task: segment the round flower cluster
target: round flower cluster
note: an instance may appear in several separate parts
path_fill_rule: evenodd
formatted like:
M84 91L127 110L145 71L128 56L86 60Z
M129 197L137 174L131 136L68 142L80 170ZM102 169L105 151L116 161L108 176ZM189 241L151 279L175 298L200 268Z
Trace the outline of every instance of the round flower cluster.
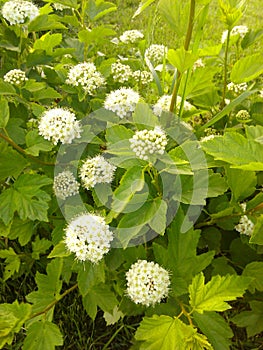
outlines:
M162 111L166 111L167 112L169 111L172 97L171 95L162 95L153 107L153 113L157 116L161 116ZM194 106L187 101L184 101L184 110L187 111L194 109ZM179 108L182 100L183 99L179 96L177 96L176 106Z
M20 85L21 85L26 81L29 79L26 76L25 72L19 69L14 69L12 70L11 70L4 75L3 80L8 83L19 86Z
M200 141L203 142L210 141L208 140L215 139L213 138L217 135L218 136L219 134L217 130L218 129L212 128L208 128L204 130L204 131L206 135L207 136L201 137Z
M65 243L69 251L75 253L78 260L83 261L89 260L93 263L97 264L110 249L110 243L113 239L113 235L105 221L103 217L98 216L88 213L90 214L82 214L78 216L69 223L65 230Z
M60 108L53 108L43 113L39 122L38 128L39 130L39 134L43 136L46 140L51 140L55 146L60 140L64 144L70 144L74 138L80 138L81 128L79 121L76 120L75 114L66 109Z
M230 37L231 36L239 35L242 39L247 34L249 30L247 26L244 25L234 26L230 33ZM224 31L222 35L221 42L224 43L226 41L228 32L227 30L225 31Z
M105 79L101 73L97 71L96 66L92 63L84 62L79 64L78 64L69 70L66 82L68 85L77 86L75 87L80 86L85 92L86 93L90 95L94 95L95 94L97 89L105 85Z
M127 30L129 31L125 31L120 37L120 41L126 44L133 43L134 43L139 40L143 38L144 36L142 32L138 30Z
M236 119L240 122L246 122L250 120L250 115L248 111L246 110L239 110L237 114L236 115Z
M87 189L89 189L93 187L98 183L109 183L112 181L116 167L111 164L107 161L106 161L104 157L100 155L97 156L89 159L85 160L80 168L80 176L83 186Z
M242 234L246 235L251 236L254 229L254 223L246 216L248 215L242 215L240 219L239 224L235 226L235 229L241 234Z
M126 274L127 286L127 293L133 302L137 304L142 304L146 306L153 306L157 303L161 302L162 299L168 296L170 282L169 277L169 273L164 268L160 267L157 263L151 262L144 260L139 260L132 265Z
M129 117L134 110L140 98L140 95L132 89L123 87L119 89L111 92L107 95L104 104L105 109L110 110L117 114L120 118Z
M68 197L72 196L77 194L79 190L79 183L76 181L74 175L69 171L67 170L60 173L54 178L53 189L56 196L64 200Z
M33 4L32 2L20 0L13 0L5 3L2 8L2 14L5 19L12 25L21 24L25 23L27 20L31 21L36 17L39 15L39 11L38 7Z
M227 86L228 90L231 91L232 91L237 94L242 92L246 91L247 87L247 83L243 82L245 83L236 84L232 82L230 82Z
M153 78L151 73L147 71L142 71L138 70L134 72L133 73L133 77L135 80L137 82L143 85L147 85L149 82L153 81Z
M153 130L149 130L145 129L145 130L136 131L133 137L129 140L132 151L136 154L137 157L143 160L148 160L151 155L158 154L163 154L165 150L167 144L167 140L166 136L164 132L160 127L156 126Z
M118 81L116 82L122 83L126 82L132 77L133 73L130 67L130 66L122 64L119 60L117 62L112 64L111 67L111 72L113 75L113 77L114 81Z
M55 10L59 11L63 11L64 9L68 9L71 7L58 3L53 3L53 6Z
M146 49L145 54L145 60L148 65L149 60L154 66L163 62L164 58L165 58L168 51L168 49L166 46L157 44L153 44L148 48Z

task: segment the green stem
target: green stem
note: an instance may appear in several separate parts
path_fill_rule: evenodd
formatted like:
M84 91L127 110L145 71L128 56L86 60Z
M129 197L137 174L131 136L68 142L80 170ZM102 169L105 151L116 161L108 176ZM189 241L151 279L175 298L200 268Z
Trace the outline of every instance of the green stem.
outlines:
M189 17L188 26L187 32L184 45L184 49L187 51L189 48L190 43L191 41L194 23L195 11L195 0L191 0ZM177 80L173 90L173 92L170 107L170 112L173 113L176 106L177 95L178 93L182 77L182 74L179 70L177 73Z
M29 319L32 319L43 314L45 314L54 306L64 297L74 290L78 287L78 285L77 283L71 287L64 292L64 293L59 296L59 298L50 303L44 310L38 312L31 315Z
M31 155L27 153L26 152L25 150L15 143L12 139L7 136L6 136L1 133L0 134L0 138L4 139L4 140L8 143L15 149L27 157L28 157L34 161L35 162L43 165L54 166L55 164L50 162L46 162L42 161Z
M229 41L230 43L230 30L228 30L226 44L225 54L224 59L224 80L223 91L222 95L221 108L224 108L225 106L225 100L227 84L228 61Z
M102 350L106 350L110 344L114 339L117 335L122 329L124 326L123 324L119 329L116 330L116 331L109 340L104 346L102 349Z

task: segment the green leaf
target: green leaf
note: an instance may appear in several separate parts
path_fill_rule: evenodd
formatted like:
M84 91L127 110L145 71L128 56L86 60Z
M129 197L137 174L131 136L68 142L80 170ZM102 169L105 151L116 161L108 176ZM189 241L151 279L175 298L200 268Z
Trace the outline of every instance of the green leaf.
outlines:
M79 290L82 295L82 296L86 296L89 292L96 284L103 283L105 282L105 267L103 262L99 262L101 263L95 265L89 262L85 262L85 264L80 267L77 278Z
M54 34L50 34L50 32L48 32L35 41L33 46L33 50L44 50L48 55L52 55L54 47L60 45L60 44L62 40L62 34L58 33Z
M218 314L214 312L205 312L202 314L194 312L193 316L196 323L198 327L207 337L209 341L215 350L229 350L231 343L230 338L233 338L233 333L230 327L226 322L223 317Z
M254 171L263 171L263 145L255 141L249 140L242 135L236 132L228 132L221 136L216 136L212 139L202 143L202 147L208 154L212 155L215 159L223 161L230 164L232 168L237 168L245 170Z
M203 230L197 247L203 249L208 247L209 250L215 250L216 253L219 253L221 250L221 240L222 236L220 231L215 227L210 227Z
M40 254L44 254L49 249L52 244L52 242L44 238L40 239L38 235L33 243L32 241L32 258L38 260L40 255Z
M30 32L34 32L57 29L67 29L64 25L59 22L58 21L59 17L55 15L50 15L45 14L38 16L33 20L29 23L28 27L28 31Z
M149 349L154 350L176 350L207 349L212 350L211 346L207 340L206 337L198 333L196 329L183 323L182 321L177 318L173 318L168 316L162 315L160 316L154 315L150 318L145 316L136 332L135 337L136 340L145 342L140 346L140 349L145 350Z
M112 210L120 214L125 208L134 196L136 192L138 192L142 190L144 186L144 169L140 167L136 166L128 169L121 179L120 184L113 193Z
M45 191L41 190L41 187L48 185L52 183L51 179L43 175L33 174L22 174L16 181L13 186L4 191L0 196L0 216L4 223L7 224L12 220L14 215L16 211L22 220L29 219L33 220L48 221L47 215L48 205L47 203L50 199L50 197Z
M255 293L255 290L262 291L263 291L263 262L255 261L253 262L252 262L247 265L246 266L242 273L243 276L246 276L254 278L248 288L251 293Z
M9 146L5 143L0 142L0 181L2 181L9 177L12 177L17 178L19 175L28 164L27 160L16 151Z
M157 125L158 125L158 119L153 113L151 109L148 104L144 103L137 103L135 110L132 117L135 124L144 126L144 128L154 127Z
M62 287L62 282L60 278L63 266L63 259L58 258L51 261L47 266L47 274L41 274L37 271L35 279L37 284L38 290L30 293L25 297L29 302L33 304L33 311L38 312L42 311L51 303L56 300L59 300L60 296L60 291Z
M184 73L187 70L193 66L194 62L198 59L198 55L194 54L190 51L186 51L183 46L180 48L176 50L172 49L169 49L167 56L168 61L175 67L177 68L180 73Z
M0 108L1 112L0 119L0 128L5 128L8 122L9 118L9 105L7 100L3 97L1 98L0 99Z
M71 253L67 248L64 241L60 241L53 249L48 256L48 258L53 258L58 257L62 258L63 257L67 257L71 255Z
M40 101L46 99L53 99L62 98L62 95L60 94L54 89L50 87L48 87L43 90L36 91L34 94L34 99L38 101Z
M185 222L185 218L181 209L179 209L175 218L168 230L168 247L166 248L156 243L153 243L153 250L156 261L170 271L172 276L172 290L175 295L179 295L187 293L189 285L194 275L206 268L211 262L214 255L214 251L212 251L199 255L198 256L196 251L200 235L200 231L191 229L186 232L182 232L181 229Z
M1 250L0 253L0 258L5 259L5 268L3 278L4 276L4 281L5 281L11 277L15 272L19 272L21 262L19 257L11 247L7 250Z
M26 141L27 149L25 149L26 152L34 156L39 156L39 152L42 151L46 152L51 151L53 147L52 143L44 139L39 134L37 130L32 130L28 132L26 136Z
M133 17L134 18L140 14L156 0L142 0L140 3L138 8L134 14Z
M230 77L231 81L238 84L238 83L247 82L257 77L261 74L263 73L263 58L260 52L259 54L250 55L242 58L235 63L232 69Z
M252 90L250 91L246 91L244 92L232 101L227 105L218 113L211 119L198 130L201 131L202 131L209 127L213 125L220 120L226 115L230 113L233 109L239 105L251 95L255 93L256 91L257 90Z
M236 300L237 298L242 296L248 287L251 282L251 278L247 277L231 275L221 276L218 275L213 277L206 285L205 282L205 278L202 272L200 274L196 275L193 279L192 283L189 287L190 299L190 304L196 312L202 313L205 311L224 311L231 308L229 304L226 303L226 301Z
M112 312L113 313L106 312L105 311L103 316L106 322L106 326L113 325L119 321L119 319L124 317L124 314L120 311L119 311L117 306L115 306Z
M120 141L127 140L127 139L129 140L134 134L131 130L122 125L115 125L106 129L106 141L111 144L114 144Z
M260 334L263 330L263 302L257 301L252 301L249 303L252 311L244 311L232 318L232 320L237 326L242 327L246 327L246 329L248 337L252 337L256 335L256 334Z
M222 256L223 257L217 257L217 258L213 260L211 265L213 266L212 276L219 275L223 276L228 274L232 275L232 274L236 275L236 271L235 270L229 263L229 262L226 257Z
M23 345L22 350L36 350L34 349L43 350L55 350L55 347L63 345L63 338L61 333L57 325L45 320L41 320L43 321L38 321L33 323L29 328Z
M247 171L239 169L233 169L228 166L225 166L225 167L227 182L232 192L231 193L232 197L236 202L241 201L253 194L256 189L257 179L256 173L252 171Z
M2 349L5 343L11 344L15 333L19 332L22 326L29 317L31 313L31 305L24 303L19 304L17 300L11 304L6 303L0 304L0 348Z
M16 91L14 87L9 83L5 82L1 79L0 80L0 95L15 95L16 93Z
M156 213L153 218L149 221L149 225L152 229L153 230L159 234L163 235L165 232L167 224L166 220L167 210L168 209L167 204L164 200L162 200L158 209Z
M252 235L250 239L249 243L261 245L263 245L263 214L261 214L261 215L257 217L257 220L253 230Z
M115 294L111 291L109 287L103 284L100 284L93 286L89 291L83 298L83 304L86 310L90 317L94 320L96 316L97 311L97 307L99 307L105 312L112 312L116 305L118 305L118 301L115 296Z
M107 1L101 0L88 0L87 2L86 9L86 13L89 18L91 21L95 21L105 16L105 15L117 10L117 6L113 3Z
M178 39L182 38L185 34L187 29L187 25L189 13L189 3L182 2L181 0L159 0L158 3L158 10L160 13L165 22L169 24L171 29L176 32L176 35Z
M89 45L96 45L103 44L110 39L107 38L116 34L116 33L113 29L105 27L106 26L99 26L89 30L85 29L79 32L78 35L80 42L83 42Z

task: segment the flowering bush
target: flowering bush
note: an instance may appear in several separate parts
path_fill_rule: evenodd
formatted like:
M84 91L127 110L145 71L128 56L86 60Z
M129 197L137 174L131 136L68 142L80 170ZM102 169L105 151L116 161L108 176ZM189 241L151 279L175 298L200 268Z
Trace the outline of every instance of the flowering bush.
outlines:
M212 44L203 40L210 1L142 1L134 15L141 16L143 11L149 11L152 18L170 26L172 40L157 40L153 31L117 27L112 14L118 7L109 1L99 0L84 1L76 0L34 2L13 0L1 2L0 145L0 256L1 262L0 349L53 350L57 347L68 349L82 345L77 338L72 341L60 316L70 313L72 303L86 313L82 322L86 331L88 320L105 322L113 327L105 344L84 344L82 348L122 348L113 344L121 331L132 332L132 340L126 340L135 349L234 349L262 347L260 336L262 332L263 216L263 120L263 57L256 49L263 32L238 24L244 9L244 1L219 0L219 8L224 29L222 40ZM136 319L136 326L129 326L129 319ZM60 306L63 302L68 305L65 313Z

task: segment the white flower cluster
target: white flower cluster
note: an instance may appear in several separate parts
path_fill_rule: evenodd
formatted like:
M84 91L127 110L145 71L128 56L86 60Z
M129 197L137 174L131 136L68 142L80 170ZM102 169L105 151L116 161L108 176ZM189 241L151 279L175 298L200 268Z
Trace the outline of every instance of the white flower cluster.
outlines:
M67 170L62 172L55 176L53 185L53 189L56 196L64 200L68 197L72 196L77 194L79 190L79 184L75 179L73 173Z
M33 4L33 3L29 1L17 0L13 0L5 3L2 8L2 14L5 19L12 25L21 24L25 23L27 20L31 21L36 17L39 15L39 11L38 7Z
M133 43L141 39L143 39L144 36L142 32L138 30L126 30L120 37L120 41L126 44Z
M232 82L230 82L227 86L228 90L231 91L232 91L237 94L242 92L246 91L247 87L247 83L243 82L245 83L236 84Z
M145 130L136 131L133 137L129 140L132 151L136 154L137 157L143 160L148 160L151 155L159 154L161 155L164 153L167 142L166 134L160 127L156 126L154 130L150 130L144 129Z
M43 113L39 122L38 128L39 130L39 134L43 136L46 140L51 140L55 146L60 140L64 144L69 144L76 138L80 138L81 128L79 121L76 120L75 114L66 109L62 108L53 108Z
M104 218L93 214L88 214L81 214L71 221L65 230L65 243L69 251L75 253L78 260L83 261L89 260L93 263L97 264L110 249L110 243L113 239L113 235L108 226L105 222Z
M254 223L246 216L248 215L242 215L240 219L239 224L235 226L235 229L241 234L242 234L246 235L251 236L254 229Z
M63 11L64 9L68 9L71 7L58 3L53 3L53 6L55 10L59 11Z
M144 260L139 260L132 265L126 274L127 286L127 293L133 302L137 304L142 304L146 306L153 306L157 303L161 302L162 299L168 296L170 282L169 277L169 273L164 268L160 267L157 263L151 262Z
M236 115L236 119L241 122L245 122L250 120L250 115L248 111L246 110L239 110Z
M161 116L162 112L163 111L167 112L169 111L172 97L171 95L162 95L153 107L153 113L157 116ZM187 101L184 101L184 110L187 111L194 109L194 106ZM182 100L183 99L179 96L177 96L177 100L176 102L177 108L179 108Z
M106 98L104 104L105 109L110 110L117 114L120 118L128 117L130 116L132 112L134 112L136 105L139 101L140 97L140 95L132 89L123 87L119 89L111 92L106 96Z
M123 64L118 60L117 62L112 64L111 67L111 72L113 75L113 79L118 82L121 83L127 82L132 76L133 74L132 70L129 65L125 65Z
M97 89L105 85L105 79L101 73L97 71L96 66L91 62L92 63L86 62L82 62L84 63L80 63L73 67L69 70L66 82L68 85L77 86L75 87L80 86L85 92L86 93L90 95L94 95L95 94Z
M142 85L146 85L150 82L153 81L153 78L151 73L147 71L143 70L143 71L138 70L134 72L133 73L133 77L137 83L140 83Z
M26 76L25 72L19 69L13 69L6 73L3 78L4 81L17 86L21 85L26 81L29 79Z
M157 44L153 44L148 48L146 49L145 54L145 59L146 63L150 61L154 66L158 64L162 63L167 54L168 50L168 49L166 46Z
M89 189L93 187L98 183L108 183L112 182L112 181L116 167L111 164L107 161L106 161L104 157L100 155L97 156L89 159L85 160L80 168L80 176L83 186L87 189Z
M242 39L247 34L249 30L247 26L244 25L234 26L230 33L230 37L231 36L239 35ZM227 30L222 33L221 42L224 43L226 41L228 32Z

